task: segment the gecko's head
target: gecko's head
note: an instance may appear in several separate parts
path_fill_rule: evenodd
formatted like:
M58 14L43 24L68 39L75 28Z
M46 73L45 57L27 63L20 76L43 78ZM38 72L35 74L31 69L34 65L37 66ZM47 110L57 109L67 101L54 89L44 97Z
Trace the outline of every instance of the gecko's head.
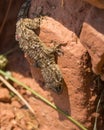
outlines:
M63 87L64 87L63 83L58 83L60 84L53 85L49 88L55 92L55 93L60 94L63 92Z

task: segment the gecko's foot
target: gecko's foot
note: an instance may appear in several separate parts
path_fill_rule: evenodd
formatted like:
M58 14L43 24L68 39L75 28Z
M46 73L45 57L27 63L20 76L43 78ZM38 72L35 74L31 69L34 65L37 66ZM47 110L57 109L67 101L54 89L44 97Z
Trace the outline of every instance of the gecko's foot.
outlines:
M66 46L67 44L68 43L62 44L63 43L58 44L55 42L53 42L54 46L52 49L54 50L52 51L58 55L58 56L63 55L64 55L64 51L60 48L63 46Z
M64 52L61 48L62 45L60 43L58 46L57 44L54 48L54 52L59 56L64 55Z

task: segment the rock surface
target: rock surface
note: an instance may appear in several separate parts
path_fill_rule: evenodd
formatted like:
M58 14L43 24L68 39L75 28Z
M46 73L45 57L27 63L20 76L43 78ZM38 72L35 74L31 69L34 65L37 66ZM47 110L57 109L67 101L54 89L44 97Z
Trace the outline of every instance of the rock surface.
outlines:
M10 95L8 89L4 88L0 88L0 101L7 102L11 101L10 100Z
M89 12L88 16L86 18L85 23L84 21L83 26L80 37L81 43L85 46L89 53L91 57L92 64L92 68L94 72L95 74L96 72L96 74L101 76L102 80L104 80L104 10L101 10L96 8L92 8Z
M84 0L86 1L93 5L94 6L95 6L101 9L104 9L104 1L102 0Z
M54 93L50 91L52 97L51 97L47 95L46 98L54 101L56 105L63 109L73 116L75 119L80 120L80 122L85 122L85 116L87 111L85 109L83 112L83 106L81 109L81 102L84 102L84 95L81 83L78 79L82 78L80 74L81 60L82 55L86 52L85 48L83 47L75 33L69 30L60 23L54 19L46 16L42 22L40 30L40 38L43 42L48 44L49 47L52 40L57 42L58 43L66 43L68 44L64 47L62 47L64 54L63 56L58 57L58 64L60 68L67 86L61 95L57 95ZM44 123L48 122L49 127L47 128L50 128L50 124L52 121L54 125L58 125L59 122L60 124L60 121L56 120L54 123L55 117L49 121L49 117L47 113L44 118L45 119ZM36 78L36 81L38 76L39 80L38 78L39 84L40 85L41 74L37 70L36 68L32 67L32 73L35 80ZM63 129L66 130L68 129L65 127L60 128L60 126L57 126L57 130ZM76 116L76 113L80 111L82 108L82 114ZM79 98L78 100L77 96L79 92L79 88L81 94ZM72 127L70 124L70 129L76 128L76 127L72 125ZM52 118L52 116L54 113L54 112L49 114ZM42 124L42 126L45 130L45 124ZM65 121L63 121L67 126L68 127L69 127L68 123L65 123ZM76 102L76 108L73 108L73 107ZM55 129L53 124L51 127L53 129ZM44 82L44 80L41 80L41 82ZM41 114L41 111L39 117L43 112ZM46 90L45 87L44 89ZM40 94L40 89L39 92ZM69 102L70 99L70 104ZM41 122L43 119L40 121ZM78 108L77 106L78 104ZM82 120L83 117L83 121ZM47 112L48 114L48 111ZM60 114L59 115L60 117Z
M15 24L17 20L17 15L20 7L24 0L17 1L19 0L13 1L14 0L6 1L0 0L0 8L1 6L0 11L0 52L8 51L7 50L7 48L9 49L13 47L14 46L16 42L15 41L15 36L14 38L15 32ZM9 5L10 7L9 11L8 12ZM8 44L8 47L7 46Z
M38 85L34 88L41 94L56 105L58 106L65 111L67 111L73 117L81 123L87 125L86 119L87 109L81 104L85 104L85 98L86 94L83 91L83 77L81 74L81 59L82 55L86 52L86 50L82 45L79 40L78 36L80 32L81 26L87 13L90 6L81 1L80 0L81 3L75 0L64 1L64 5L62 7L61 2L62 1L55 1L49 0L48 2L45 0L46 1L38 0L40 1L32 0L32 2L29 14L30 18L34 18L34 13L32 12L37 12L38 8L39 7L43 7L42 13L43 15L48 14L49 17L45 18L44 19L41 25L39 35L40 39L49 46L51 46L51 41L55 41L58 43L67 43L66 47L62 47L63 51L64 51L64 55L60 57L58 57L58 64L60 68L66 83L66 87L65 87L63 92L60 96L50 91L44 91L42 90L46 90L42 83L45 81L41 78L41 73L35 68L31 66L33 76L36 83L38 80ZM56 116L56 112L54 112L50 107L48 111L47 108L44 104L42 108L39 107L38 110L34 107L35 111L39 118L39 122L42 122L40 130L44 130L53 129L62 130L62 129L66 130L70 128L71 129L75 129L79 130L72 124L59 113ZM41 104L42 103L37 104L40 106ZM79 94L80 92L80 96L78 96ZM77 113L81 112L81 114ZM41 86L42 88L38 87ZM37 112L40 111L40 113ZM57 126L57 128L54 127ZM79 19L77 18L80 17Z
M5 103L7 104L0 103L0 110L2 110L2 112L0 114L0 129L5 130L9 130L13 129L18 130L34 130L32 129L36 130L40 130L38 129L39 125L38 121L35 119L34 115L31 115L28 110L23 109L19 109L15 107L10 104Z

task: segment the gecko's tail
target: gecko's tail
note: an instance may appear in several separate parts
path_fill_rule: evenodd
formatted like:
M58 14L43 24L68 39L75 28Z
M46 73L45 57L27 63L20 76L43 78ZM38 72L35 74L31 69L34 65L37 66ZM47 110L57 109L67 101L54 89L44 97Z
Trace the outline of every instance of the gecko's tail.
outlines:
M17 21L22 18L24 18L28 17L28 11L31 4L31 0L25 0L25 1L22 5L19 12L17 17Z

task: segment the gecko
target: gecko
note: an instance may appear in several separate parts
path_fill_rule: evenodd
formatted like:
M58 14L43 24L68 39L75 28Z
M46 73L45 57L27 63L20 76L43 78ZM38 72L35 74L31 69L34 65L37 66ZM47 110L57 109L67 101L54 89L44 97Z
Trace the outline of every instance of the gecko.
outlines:
M60 93L62 93L64 85L64 80L61 72L57 64L56 65L55 56L57 54L62 50L60 50L61 44L58 44L52 47L45 46L47 45L41 41L39 37L36 33L36 30L40 27L40 23L41 19L39 18L30 19L28 18L21 18L21 19L17 21L16 28L16 32L15 36L17 41L19 41L19 45L21 49L22 49L26 56L28 56L31 61L33 65L35 65L39 68L40 68L43 78L45 82L46 87L53 90L55 92L59 94Z

